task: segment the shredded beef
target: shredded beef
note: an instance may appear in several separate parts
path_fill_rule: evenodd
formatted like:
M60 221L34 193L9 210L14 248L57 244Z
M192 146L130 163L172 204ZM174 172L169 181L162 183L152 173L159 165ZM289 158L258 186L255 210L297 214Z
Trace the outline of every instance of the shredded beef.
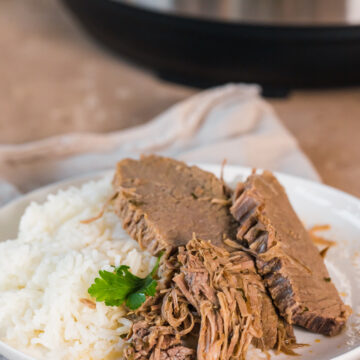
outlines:
M175 272L178 269L176 256L170 256L161 264L162 280L157 287L157 296L148 298L141 308L135 312L135 320L131 332L128 337L131 341L131 345L126 350L125 355L126 359L141 360L149 359L154 360L172 359L183 360L194 360L196 356L195 346L191 340L192 334L196 321L194 313L187 300L179 290L174 285L171 280Z
M230 253L226 250L215 246L208 242L193 238L186 246L179 249L178 259L181 265L179 274L173 277L173 281L200 315L201 320L197 356L199 360L207 360L208 353L212 353L214 359L244 359L249 345L252 343L263 350L276 348L291 353L291 348L295 341L292 328L285 324L277 315L260 277L257 273L252 258L242 251L234 251Z

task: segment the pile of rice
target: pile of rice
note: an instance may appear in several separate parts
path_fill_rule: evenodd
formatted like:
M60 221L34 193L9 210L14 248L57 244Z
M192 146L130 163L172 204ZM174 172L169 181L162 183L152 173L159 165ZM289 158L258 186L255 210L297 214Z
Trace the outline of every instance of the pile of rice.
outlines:
M110 206L102 218L89 224L81 224L80 221L97 215L106 201L112 195L111 178L107 177L98 181L86 183L80 188L73 187L49 196L44 204L32 203L26 210L21 220L17 239L0 243L0 340L39 359L84 359L91 360L120 358L125 344L121 336L129 331L131 322L125 318L126 312L123 307L108 307L101 303L96 303L96 308L87 304L85 299L91 299L87 291L100 269L110 269L110 265L129 265L133 273L139 276L146 276L156 261L149 253L140 250L138 244L127 235L122 228L120 221Z

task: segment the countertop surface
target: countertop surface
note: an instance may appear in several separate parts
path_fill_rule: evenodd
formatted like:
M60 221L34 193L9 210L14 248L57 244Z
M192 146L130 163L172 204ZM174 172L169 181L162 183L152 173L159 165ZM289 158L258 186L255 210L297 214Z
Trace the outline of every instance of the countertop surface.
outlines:
M0 143L19 143L44 138L56 134L77 131L106 132L143 123L175 103L199 90L164 82L149 72L114 56L101 47L79 28L74 20L56 0L0 0L0 46L1 50L0 69ZM293 91L286 99L268 99L279 115L283 123L297 139L300 146L316 167L324 182L360 197L360 88L330 90Z

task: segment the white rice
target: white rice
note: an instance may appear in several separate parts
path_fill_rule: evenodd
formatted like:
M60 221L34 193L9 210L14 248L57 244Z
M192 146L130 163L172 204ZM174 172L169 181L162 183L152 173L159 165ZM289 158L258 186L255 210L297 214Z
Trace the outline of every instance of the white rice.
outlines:
M119 336L128 332L131 322L124 317L126 310L122 307L109 307L97 302L95 310L82 303L80 299L90 299L87 290L100 270L121 264L129 265L133 273L139 276L145 276L156 261L149 253L140 251L138 244L125 233L118 218L110 207L102 218L89 224L81 224L80 220L87 219L98 214L106 200L112 195L111 179L108 177L95 182L86 183L80 188L73 187L49 196L44 204L32 203L26 210L21 220L17 239L0 243L0 340L31 355L37 359L84 359L91 360L120 358L125 343Z

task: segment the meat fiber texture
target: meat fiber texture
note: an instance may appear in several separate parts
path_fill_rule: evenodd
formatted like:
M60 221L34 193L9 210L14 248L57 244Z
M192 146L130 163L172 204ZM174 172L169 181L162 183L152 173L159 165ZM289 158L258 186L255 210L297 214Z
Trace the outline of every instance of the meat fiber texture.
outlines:
M305 228L294 211L283 188L274 176L269 172L265 171L261 175L253 173L245 183L239 183L234 196L234 201L231 211L234 217L240 224L237 236L242 243L250 248L256 259L256 264L258 271L262 276L272 298L280 313L289 323L301 326L311 331L331 336L339 333L343 328L351 310L344 305L330 277L323 260Z
M197 358L205 358L205 350L211 348L215 359L228 359L243 358L250 343L264 350L273 348L290 353L294 339L291 326L279 318L256 270L252 258L244 252L232 249L227 243L232 243L235 238L237 225L229 210L231 194L222 181L213 175L175 160L153 156L147 156L137 160L127 159L119 162L113 183L117 196L115 208L123 223L124 228L145 248L154 254L165 251L159 295L147 301L137 314L139 321L133 326L132 343L128 355L137 359L167 359L170 349L177 347L180 359L194 358L188 343L189 334L198 339ZM200 329L193 325L200 322ZM161 344L157 349L156 342Z
M196 314L192 311L186 298L181 292L172 282L173 274L179 269L179 265L176 254L161 258L163 259L160 267L161 277L157 287L157 294L153 297L148 297L144 304L134 313L129 315L136 320L128 337L132 341L125 353L125 357L130 360L194 360L196 356L195 346L191 340L196 338L195 330Z
M213 359L244 359L248 348L251 343L263 350L274 349L291 353L291 346L295 341L291 327L278 317L260 277L256 272L254 263L250 256L241 251L228 252L222 248L213 245L209 242L194 238L186 246L179 249L178 260L180 264L180 271L171 279L200 316L200 324L199 339L197 349L197 360L205 360L210 352Z

